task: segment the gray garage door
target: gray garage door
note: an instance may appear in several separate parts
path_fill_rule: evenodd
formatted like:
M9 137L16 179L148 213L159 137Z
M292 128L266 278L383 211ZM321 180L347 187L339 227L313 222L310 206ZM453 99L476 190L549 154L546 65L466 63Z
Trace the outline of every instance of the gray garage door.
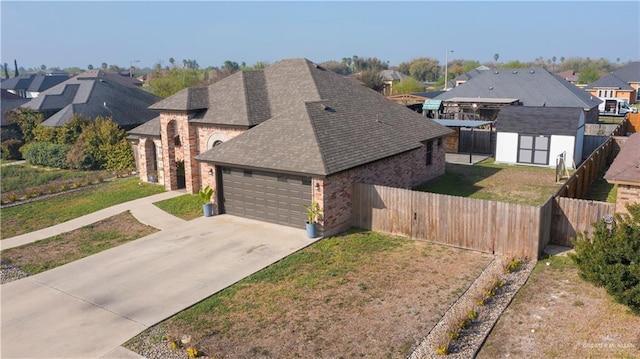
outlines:
M222 167L222 191L225 213L295 227L304 228L306 219L306 212L303 206L311 204L311 178L266 172L245 170L246 169Z

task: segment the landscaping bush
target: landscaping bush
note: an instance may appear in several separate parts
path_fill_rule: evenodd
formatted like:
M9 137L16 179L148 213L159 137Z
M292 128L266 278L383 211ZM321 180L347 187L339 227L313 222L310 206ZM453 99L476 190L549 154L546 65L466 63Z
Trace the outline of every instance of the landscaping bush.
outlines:
M72 168L83 169L97 169L99 168L113 170L131 169L135 167L133 153L126 139L126 132L109 118L97 117L93 122L82 125L82 132L69 152L68 162Z
M590 282L603 287L619 302L629 307L636 314L640 314L640 204L627 206L630 214L616 215L616 220L609 230L603 219L593 225L594 231L592 237L582 233L574 242L575 252L571 257L579 268L581 277Z
M16 160L22 158L21 154L19 150L23 143L21 140L15 139L10 139L2 142L0 146L1 154L1 158L5 160Z
M56 144L48 142L31 142L20 149L24 158L29 164L60 168L67 168L66 160L68 147L63 144Z

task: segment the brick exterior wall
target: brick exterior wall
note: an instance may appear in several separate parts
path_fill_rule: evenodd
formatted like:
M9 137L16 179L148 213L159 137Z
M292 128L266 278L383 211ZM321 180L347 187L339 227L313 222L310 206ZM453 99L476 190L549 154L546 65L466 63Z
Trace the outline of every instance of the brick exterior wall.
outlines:
M426 166L426 145L421 148L371 163L330 176L324 179L314 178L312 181L313 199L319 203L323 209L323 214L321 222L323 235L329 236L351 228L352 200L353 183L360 183L381 185L409 189L429 180L444 174L445 166L445 152L444 145L438 146L438 141L434 140L433 145L433 160L431 165ZM319 184L319 191L315 190L315 183Z
M629 204L640 203L640 186L624 185L618 184L616 204L616 213L629 213L625 205Z
M246 129L235 127L226 127L201 124L196 125L198 154L206 152L208 150L207 145L211 136L215 134L217 136L222 136L221 138L230 139L239 135L246 131ZM198 172L193 175L200 176L198 180L202 188L206 187L208 184L211 188L216 189L216 170L213 163L199 161L198 166ZM214 205L214 213L218 214L217 205ZM217 198L214 196L214 202L217 202Z
M152 171L156 172L158 183L164 185L163 167L164 167L162 159L162 146L160 138L142 137L134 146L137 148L133 151L137 155L136 162L139 179L143 182L148 182ZM154 158L154 154L149 151L155 151L155 167L152 162Z

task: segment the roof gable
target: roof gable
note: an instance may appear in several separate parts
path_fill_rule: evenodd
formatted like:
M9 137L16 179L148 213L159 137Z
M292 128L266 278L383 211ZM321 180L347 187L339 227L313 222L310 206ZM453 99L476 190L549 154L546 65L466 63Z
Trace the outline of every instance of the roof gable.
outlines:
M535 67L527 69L501 69L490 71L483 71L470 79L462 85L456 87L440 95L435 99L447 100L455 97L478 98L518 98L523 106L572 107L578 107L586 109L590 109L597 106L601 101L578 87L540 67Z
M634 89L626 82L613 73L612 73L597 80L591 84L584 89L612 88L631 91Z

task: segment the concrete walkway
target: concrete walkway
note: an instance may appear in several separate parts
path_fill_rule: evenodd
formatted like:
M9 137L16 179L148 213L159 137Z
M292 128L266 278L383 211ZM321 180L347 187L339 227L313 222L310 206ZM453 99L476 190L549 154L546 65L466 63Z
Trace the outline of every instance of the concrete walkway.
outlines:
M39 274L2 285L0 294L1 304L1 358L133 358L140 357L119 346L148 327L171 316L261 269L312 243L303 230L225 215L211 217L201 217L188 222L162 223L164 230L151 235ZM134 209L130 206L123 209Z
M152 203L186 194L184 190L165 192L119 204L57 225L21 235L1 240L0 243L0 249L4 250L40 240L71 231L113 216L129 210L136 219L144 224L152 226L161 230L172 228L185 223L185 221L169 214L156 207Z

